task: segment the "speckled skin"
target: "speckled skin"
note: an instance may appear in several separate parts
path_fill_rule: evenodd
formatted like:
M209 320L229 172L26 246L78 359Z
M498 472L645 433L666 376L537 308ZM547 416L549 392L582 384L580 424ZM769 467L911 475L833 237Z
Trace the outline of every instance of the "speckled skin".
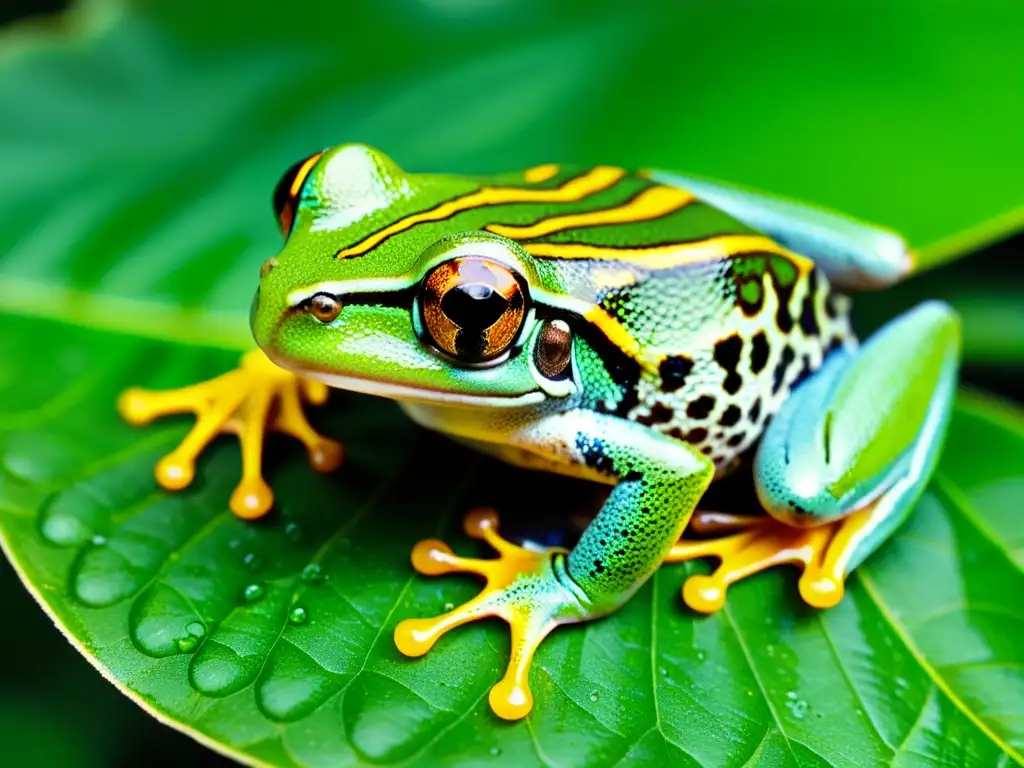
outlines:
M499 561L459 559L442 542L423 542L413 554L413 565L428 575L464 569L484 576L489 584L478 598L437 619L402 622L395 640L407 655L424 654L444 631L480 616L500 615L512 624L513 654L507 677L492 691L491 704L501 717L522 717L532 704L525 676L534 647L558 624L595 618L618 608L664 561L716 555L723 565L683 597L699 611L721 608L728 583L779 561L802 562L801 595L814 605L831 605L842 595L842 578L905 516L931 471L948 415L955 380L959 327L949 308L932 303L894 322L859 351L847 318L848 300L831 287L878 287L908 272L910 257L896 235L829 213L710 182L659 173L549 165L485 177L406 174L375 149L346 144L300 162L284 176L274 198L286 246L264 265L251 316L255 340L270 359L304 379L393 398L419 423L515 464L593 479L615 488L571 552L530 553L501 540L491 514L467 520L467 531L499 549ZM753 468L767 523L729 522L745 532L710 543L678 542L708 484L731 469L764 436Z

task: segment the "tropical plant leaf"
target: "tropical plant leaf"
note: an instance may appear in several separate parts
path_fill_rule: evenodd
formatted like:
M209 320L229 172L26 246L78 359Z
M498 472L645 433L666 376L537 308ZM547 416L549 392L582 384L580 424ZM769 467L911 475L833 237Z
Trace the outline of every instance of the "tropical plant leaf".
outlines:
M501 674L509 643L504 625L463 627L422 660L403 659L392 644L391 631L403 617L434 614L473 595L474 585L457 578L424 579L410 569L407 553L418 538L441 535L467 552L477 549L458 533L458 518L472 503L496 502L511 520L537 497L565 510L563 480L532 477L528 495L508 491L520 475L418 431L389 403L340 395L324 426L347 442L351 461L334 476L315 476L294 444L274 443L269 474L279 498L278 513L255 525L237 520L224 506L238 470L238 450L225 441L204 460L195 488L174 496L155 489L150 466L184 434L182 421L137 431L119 423L111 403L126 382L170 386L223 370L232 357L43 321L5 318L0 325L0 461L0 532L6 552L33 593L82 652L112 681L150 711L219 749L245 759L282 765L401 764L608 764L627 757L639 763L737 765L757 754L763 764L835 765L918 764L988 766L1022 761L1024 737L1024 654L1018 641L1024 618L1024 519L1017 513L1024 486L1024 415L973 396L960 403L937 479L906 527L860 570L840 607L820 613L798 609L793 578L775 571L735 587L725 612L704 620L684 611L677 594L688 568L667 566L624 608L610 619L557 632L541 649L533 675L537 707L526 723L504 725L489 712L485 694ZM46 338L53 369L36 366L40 338Z
M486 707L486 692L502 670L509 640L503 626L465 627L420 661L400 658L389 637L400 618L434 613L473 594L470 582L415 577L406 558L416 539L439 534L470 552L456 521L469 505L488 500L504 510L509 527L536 532L521 510L549 501L541 517L588 509L589 487L500 467L412 427L390 404L340 395L321 425L348 443L350 461L336 476L316 477L287 442L272 443L267 466L280 503L268 521L242 524L224 506L238 472L238 450L226 441L204 457L195 487L174 496L156 490L150 467L188 428L182 420L135 431L117 421L112 402L125 385L175 386L223 371L249 342L244 315L259 264L278 247L266 199L281 169L313 148L352 139L373 142L412 170L484 171L556 160L683 168L817 201L900 228L933 263L1018 226L1024 105L1004 97L1024 59L1017 37L1022 12L1018 3L993 3L967 16L909 0L867 12L823 11L795 2L787 12L709 7L623 9L617 3L494 3L487 14L453 0L374 5L295 2L266 16L257 3L147 3L144 11L110 0L91 0L68 19L65 31L13 31L0 40L0 516L0 541L25 583L83 655L148 711L220 750L249 761L283 765L394 764L633 764L980 765L1024 763L1021 628L1024 430L1019 412L975 397L961 401L938 480L897 538L863 568L839 608L818 615L797 609L792 578L774 572L737 587L722 615L698 620L681 608L677 590L692 565L664 569L621 612L604 621L558 632L542 647L533 679L538 706L525 724L499 724Z

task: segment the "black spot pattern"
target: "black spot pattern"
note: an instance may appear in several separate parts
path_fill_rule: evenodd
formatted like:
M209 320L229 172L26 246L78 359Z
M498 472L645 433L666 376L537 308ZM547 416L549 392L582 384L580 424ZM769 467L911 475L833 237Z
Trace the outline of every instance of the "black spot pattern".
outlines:
M698 444L704 442L708 436L708 430L702 427L698 427L688 432L684 437L684 440L692 444Z
M693 359L683 356L666 357L660 364L659 371L662 382L662 390L666 392L674 392L681 388L693 367Z
M751 406L749 413L749 419L751 422L756 424L760 418L762 405L760 397L758 397Z
M781 357L774 371L773 394L778 394L782 387L788 367L795 361L795 354L791 346L787 344L783 350Z
M689 403L686 410L687 416L694 419L706 419L715 406L715 398L708 395L704 395Z
M674 410L660 403L657 403L652 407L649 415L642 415L637 417L636 421L647 426L664 423L671 421L674 415Z
M742 386L742 378L736 369L739 365L743 344L742 340L736 333L716 343L714 353L714 360L728 373L722 387L728 394L736 394Z
M731 447L737 447L742 443L745 438L745 433L738 433L728 438L727 445Z
M736 404L731 404L723 413L718 422L721 426L733 426L739 422L742 414L740 409Z
M770 346L764 331L759 331L751 338L751 346L750 363L751 371L756 374L760 373L764 368L768 361L770 350Z
M817 273L817 269L813 269L808 273L807 291L802 303L802 308L799 321L801 329L806 337L817 337L820 333L820 329L815 309L815 300L818 286Z

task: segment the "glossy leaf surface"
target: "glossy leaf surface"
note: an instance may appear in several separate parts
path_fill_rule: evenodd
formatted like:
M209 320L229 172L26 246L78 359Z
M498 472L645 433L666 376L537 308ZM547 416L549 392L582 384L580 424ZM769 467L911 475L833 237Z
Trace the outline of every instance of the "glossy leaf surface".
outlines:
M494 719L485 695L501 672L509 642L503 625L467 627L447 638L423 660L405 660L394 649L390 632L403 617L436 613L471 596L474 586L456 578L426 579L413 574L406 555L416 539L439 535L475 550L458 532L458 519L471 503L495 502L511 515L531 498L508 490L518 475L411 427L397 410L384 402L339 396L327 423L348 444L351 461L332 477L315 476L293 445L275 443L270 475L280 501L278 513L258 525L237 521L224 506L237 472L238 449L224 443L203 462L196 487L176 496L155 490L149 467L183 434L182 422L139 431L119 424L110 403L127 380L169 386L223 370L233 358L39 321L3 320L0 522L6 549L22 576L85 654L143 705L233 753L280 765L321 765L366 762L456 764L475 758L501 764L603 765L629 756L642 765L670 759L681 764L732 765L757 754L764 764L834 765L903 764L989 765L1019 760L1024 743L1024 656L1017 640L1024 617L1024 523L1016 503L1024 489L1024 419L1018 411L969 397L957 413L937 481L899 536L863 568L840 607L822 614L798 609L790 574L769 573L736 588L723 614L697 619L681 607L678 591L687 569L667 566L621 611L605 621L557 632L542 648L533 676L537 707L527 722L509 726ZM54 363L71 385L34 365L37 338L49 338ZM559 498L563 482L538 476L530 486L543 499Z
M769 573L735 589L726 612L707 620L685 613L677 594L688 568L665 568L615 617L554 634L541 650L532 682L538 706L528 722L507 726L491 716L485 694L502 671L509 641L503 625L465 627L420 661L400 658L389 636L402 617L434 614L474 593L471 581L418 578L408 565L408 549L420 538L439 534L471 553L457 520L473 503L494 502L521 533L545 530L520 518L535 505L554 513L592 510L591 488L501 467L415 429L389 404L339 395L320 425L347 443L351 460L333 477L317 476L288 441L272 442L268 466L280 510L258 525L235 521L225 506L238 471L238 449L226 440L203 459L195 487L177 496L155 490L150 467L188 428L183 419L136 431L118 422L112 403L126 385L177 386L226 370L249 341L244 316L260 263L278 247L268 196L280 171L312 148L349 139L373 142L412 170L484 171L558 160L672 167L723 177L825 203L900 228L935 261L953 252L941 244L994 220L990 234L1012 226L1019 206L1024 105L1005 96L1021 67L1019 4L989 3L969 16L911 1L857 14L793 4L791 12L748 11L739 24L714 6L622 12L617 4L494 3L486 15L456 2L401 2L387 13L370 5L293 3L269 16L240 3L149 3L143 11L100 0L73 18L65 34L8 32L0 69L0 535L22 578L80 650L123 690L155 714L240 759L271 764L704 765L1007 765L1024 762L1024 656L1021 649L1024 583L1024 427L1019 413L972 397L960 404L937 482L898 537L862 569L842 606L822 614L798 610L791 574Z

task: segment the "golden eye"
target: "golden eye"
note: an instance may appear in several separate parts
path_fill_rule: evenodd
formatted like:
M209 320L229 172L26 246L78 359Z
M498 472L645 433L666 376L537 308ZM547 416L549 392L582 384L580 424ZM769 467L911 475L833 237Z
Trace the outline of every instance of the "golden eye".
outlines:
M339 316L342 306L339 300L332 295L325 293L317 293L309 299L309 311L320 322L326 324L333 322Z
M503 264L479 257L460 257L440 265L428 274L421 288L421 306L423 323L432 341L442 351L464 363L481 363L498 357L511 346L524 322L526 309L526 298L514 273Z

